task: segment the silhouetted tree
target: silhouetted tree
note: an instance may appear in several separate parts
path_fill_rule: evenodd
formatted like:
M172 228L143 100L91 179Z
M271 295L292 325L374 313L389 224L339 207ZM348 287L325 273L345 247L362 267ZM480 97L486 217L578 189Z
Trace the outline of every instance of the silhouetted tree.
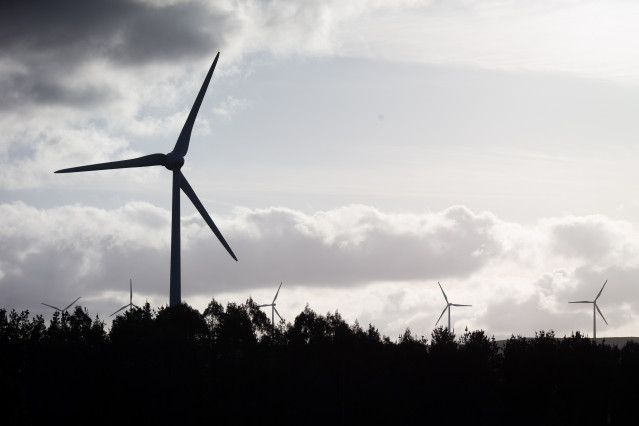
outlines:
M325 340L325 322L321 320L318 316L307 304L305 308L295 319L291 327L289 327L287 334L292 345L300 345L312 343L317 343Z
M264 338L273 334L274 330L278 330L277 323L272 325L265 312L258 307L257 303L254 302L252 298L249 298L243 306L246 310L251 322L253 333L258 341L260 341ZM278 340L282 339L275 339Z
M208 331L209 329L209 334L213 341L217 341L219 336L220 326L223 320L224 313L224 307L213 298L203 312L203 316L207 325Z
M208 338L208 330L206 321L201 313L187 304L183 302L173 307L161 307L158 311L155 319L155 323L158 329L163 335L163 337L166 341L179 343L200 341Z
M431 342L429 348L429 352L434 356L440 358L449 357L453 357L457 350L458 343L455 340L455 334L443 326L439 326L432 331L431 338Z
M637 417L636 410L634 405L639 398L639 343L635 341L628 341L620 351L615 378L615 385L609 388L613 390L610 417L611 424L618 424L629 425L637 423ZM603 392L600 388L596 392Z
M445 422L449 424L636 424L633 403L639 396L639 344L630 341L621 349L603 343L596 344L579 333L558 340L552 332L537 331L534 338L510 337L500 352L496 342L482 331L465 331L459 338L442 327L433 330L430 341L414 336L408 327L394 344L371 324L364 330L357 320L350 326L338 312L319 315L306 306L291 325L279 321L274 331L267 315L250 299L239 305L230 303L224 308L213 299L202 314L185 304L154 312L148 303L116 317L106 338L102 321L78 306L71 312L55 312L48 327L40 315L30 319L28 311L19 312L0 309L0 399L5 402L3 417L11 423L40 423L64 416L71 400L79 418L94 417L106 422L116 421L124 410L132 422L156 423L179 422L183 423L270 424L302 419L311 424L410 424ZM86 378L90 378L91 392L87 392Z
M116 316L112 323L109 333L109 337L110 341L117 345L134 345L147 344L158 339L158 331L156 330L154 322L155 318L155 312L151 309L150 305L147 301L142 308L135 307Z
M257 334L251 317L249 314L249 308L245 305L239 305L229 302L219 324L217 342L224 347L239 347L254 346L257 342Z

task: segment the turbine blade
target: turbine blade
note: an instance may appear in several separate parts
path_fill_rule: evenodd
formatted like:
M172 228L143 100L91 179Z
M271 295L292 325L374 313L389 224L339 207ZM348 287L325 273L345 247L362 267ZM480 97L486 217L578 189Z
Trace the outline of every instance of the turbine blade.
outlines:
M595 306L597 310L606 324L607 326L608 324L606 320L596 303L595 302Z
M453 303L449 304L452 306L461 307L468 307L473 305L459 304L451 304Z
M570 303L595 303L592 301L573 301L571 302L567 302Z
M601 294L607 282L607 280L606 280L603 285L601 289L597 295L595 299L595 303Z
M166 155L158 153L132 159L108 162L57 170L55 173L68 173L89 171L113 169L132 168L138 167L161 166L165 164L165 159Z
M59 311L63 311L59 308L48 304L42 303L44 305Z
M218 52L208 73L204 81L182 130L179 136L173 151L183 157L187 154L192 130L198 113L210 81L218 60L220 53Z
M134 307L140 309L140 307L134 304L130 304Z
M110 315L111 316L115 315L116 314L126 308L130 306L128 305L126 305L122 307Z
M190 185L183 174L179 172L181 175L181 179L180 185L182 189L192 202L218 239L222 244L230 255L237 261L237 259L232 250L218 229L200 201Z
M70 304L61 311L65 311L77 302L81 297L79 297Z
M275 296L272 303L275 303L275 299L276 300L282 285L282 281L280 285L281 286L279 286Z
M449 303L449 302L445 293L440 283L438 281L438 285L439 285L442 292L447 303Z
M446 311L449 308L448 304L445 309L442 312L435 325L436 327L439 321L442 317Z
M278 316L280 319L281 320L283 321L283 319L275 307L273 305L273 308L275 312Z
M132 279L130 279L130 304L132 301Z

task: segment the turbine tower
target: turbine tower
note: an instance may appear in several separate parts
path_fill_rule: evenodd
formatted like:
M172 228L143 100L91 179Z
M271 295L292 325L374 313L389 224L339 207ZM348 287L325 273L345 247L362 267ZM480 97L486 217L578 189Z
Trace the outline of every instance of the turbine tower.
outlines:
M447 297L440 283L438 281L438 285L439 285L447 304L443 311L442 312L435 325L436 326L441 318L448 309L448 328L449 332L451 331L450 318L450 308L451 306L462 307L468 307L473 305L457 304L456 304L449 302Z
M180 216L180 189L186 194L221 243L234 260L238 259L218 229L181 171L189 146L190 138L194 123L219 57L218 52L198 94L173 150L167 154L158 153L127 160L115 161L58 170L54 173L66 173L113 169L155 166L164 166L173 173L172 196L172 222L171 245L170 287L170 307L177 306L181 301Z
M45 303L41 303L46 306L54 309L62 313L65 312L78 301L81 297L78 297L78 298L68 305L65 308L61 309L55 306L50 305Z
M132 279L130 279L130 303L126 305L125 305L110 315L111 316L115 315L116 314L122 310L128 307L130 310L133 307L139 308L138 306L132 303Z
M606 324L607 326L608 324L605 318L599 308L596 302L600 296L607 282L607 280L606 280L603 285L601 289L594 300L592 301L578 301L568 302L571 303L592 303L593 305L593 340L597 341L596 340L596 313L599 312L599 313Z
M276 304L275 302L278 296L280 289L282 285L282 281L271 304L266 304L257 306L260 308L269 306L272 307L272 322L273 330L275 329L274 316L276 312L281 321L282 320L283 320L276 308Z

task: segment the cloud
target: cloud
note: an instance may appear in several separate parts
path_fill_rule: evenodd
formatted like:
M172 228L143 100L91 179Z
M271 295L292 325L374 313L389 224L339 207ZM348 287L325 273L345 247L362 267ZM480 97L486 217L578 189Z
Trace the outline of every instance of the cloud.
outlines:
M353 205L334 210L308 215L287 209L276 209L245 211L241 214L241 227L249 231L238 235L234 238L238 256L242 256L248 267L229 274L228 286L237 286L247 282L261 281L264 275L279 271L295 282L331 288L357 286L376 281L399 280L409 281L444 276L465 276L481 268L489 259L500 251L499 243L492 237L489 229L494 219L489 215L477 215L462 207L454 207L436 215L385 214L369 206ZM221 263L218 267L224 272L227 268Z
M625 265L636 265L636 233L629 224L621 222L610 222L604 217L594 215L580 218L571 217L549 222L553 242L556 254L571 258L580 258L587 261L592 265L599 265L616 264L620 266Z
M97 0L89 4L80 0L64 0L54 3L43 0L0 4L0 82L0 110L13 109L21 105L63 105L78 108L102 104L111 98L121 96L114 88L118 84L99 78L91 69L117 69L120 74L138 73L151 66L156 74L161 67L184 68L184 64L211 57L216 51L224 50L228 65L252 55L267 53L278 55L304 54L312 56L334 54L339 42L336 38L340 25L373 10L390 8L382 2L363 0L348 3L316 0L301 3L293 0L263 1L246 0L213 2L199 1L176 1L154 2L134 0ZM392 9L414 5L414 1L395 2ZM166 69L153 79L165 77ZM85 78L90 74L93 80Z
M213 110L215 114L222 117L226 119L230 119L241 109L246 107L251 104L249 100L243 99L239 99L229 95Z
M123 73L135 73L148 66L174 66L210 57L218 50L223 50L232 64L255 54L370 57L414 62L460 64L473 67L505 69L551 70L628 80L637 65L630 54L635 48L626 41L636 39L636 28L632 25L639 9L625 2L597 2L587 5L570 1L541 3L532 6L519 2L448 2L418 1L384 2L369 0L346 2L317 0L301 2L291 0L261 1L248 0L215 2L191 1L150 2L131 0L97 0L88 4L80 0L65 0L53 3L43 0L25 2L4 2L0 11L0 110L26 104L68 105L80 108L101 103L119 95L107 81L85 79L90 67L114 68Z
M436 282L442 280L452 300L474 306L452 316L457 325L468 323L502 336L512 333L532 334L535 330L550 328L569 333L573 329L587 329L587 313L569 308L568 301L593 298L606 278L610 281L600 302L613 331L630 327L639 308L632 300L639 299L639 287L632 284L639 278L639 267L634 260L622 266L602 261L618 257L602 256L597 264L585 257L562 257L563 244L557 244L557 239L571 240L572 236L553 232L573 224L588 222L588 218L569 217L538 223L526 232L512 234L515 239L545 231L552 235L544 245L535 236L529 246L538 251L535 262L518 262L512 251L526 244L514 244L500 228L522 226L505 222L488 213L478 214L458 205L439 212L418 214L386 213L365 205L353 205L309 214L285 208L237 209L232 216L214 219L240 260L233 262L198 215L182 217L182 295L188 301L230 294L242 301L249 295L270 291L274 282L286 281L288 291L296 294L298 306L315 299L320 306L342 311L348 318L381 323L390 330L401 332L408 325L434 324L443 306ZM0 205L3 221L0 231L0 297L7 307L28 308L46 299L58 304L81 295L101 312L109 310L128 279L133 277L136 293L159 304L167 302L170 249L170 213L147 203L129 203L120 208L108 210L76 205L40 210L20 202ZM638 247L636 231L621 243L612 238L608 251L629 254L634 250L619 250L617 245ZM629 226L622 222L596 217L608 232ZM548 259L562 258L562 268L553 268Z
M373 10L356 21L343 26L340 36L340 54L429 63L454 64L478 68L568 73L591 78L600 78L635 85L639 82L636 77L639 64L631 53L636 50L637 27L633 24L639 14L636 4L623 1L601 2L582 2L568 0L535 2L471 1L433 2L418 3L407 14L405 10Z
M183 122L175 113L189 108L201 81L193 76L202 76L217 50L224 52L215 78L238 73L245 75L257 64L287 56L318 57L332 56L370 58L417 63L456 64L464 67L518 70L567 71L590 75L634 76L634 46L621 41L638 39L628 24L637 10L628 3L614 2L609 7L600 2L588 7L575 2L546 3L533 7L520 2L450 2L416 1L388 2L361 0L352 2L324 1L177 1L153 2L126 0L87 2L67 0L54 3L41 1L3 3L0 7L0 121L0 156L18 155L29 158L21 168L28 178L1 180L4 190L47 184L36 169L39 159L47 156L48 136L56 132L84 131L91 126L115 144L96 154L103 157L125 151L119 142L140 143L153 136L167 135ZM237 94L227 93L215 106L215 114L230 117L249 103ZM584 42L580 22L591 22L600 37ZM584 52L583 45L596 46L595 53ZM605 16L606 27L596 23L599 16ZM78 164L86 163L92 156L86 155ZM201 116L196 123L206 129Z
M499 253L499 244L493 240L488 229L494 219L488 215L477 215L462 207L455 207L440 213L425 216L384 214L370 207L357 205L309 216L289 209L239 210L234 217L218 220L218 225L240 258L239 264L231 261L199 216L182 218L184 280L195 283L186 293L210 291L210 277L214 277L216 291L254 288L266 275L281 274L301 285L335 288L359 286L379 280L413 280L443 276L463 277L481 268L489 258ZM137 274L151 274L158 257L168 260L169 223L170 213L146 203L130 203L119 209L108 210L79 206L70 206L41 210L19 202L2 205L2 280L5 291L16 276L28 279L31 266L37 263L37 270L49 268L58 272L51 276L65 276L66 283L77 285L89 278L104 282L113 279L116 270L136 270ZM68 254L72 262L57 262L60 253ZM161 262L159 270L169 266ZM99 288L88 286L93 292ZM56 259L49 264L47 258Z
M181 60L212 52L224 44L224 33L229 30L230 18L218 9L206 7L204 3L196 2L167 4L160 6L135 1L119 0L112 1L100 0L89 3L77 0L65 0L54 3L42 0L25 2L4 2L0 8L0 51L18 65L6 71L1 81L3 89L12 88L13 95L2 104L6 107L9 101L27 99L42 103L71 103L78 106L105 97L99 88L71 86L65 75L76 75L87 62L100 60L126 67L141 65L158 61Z

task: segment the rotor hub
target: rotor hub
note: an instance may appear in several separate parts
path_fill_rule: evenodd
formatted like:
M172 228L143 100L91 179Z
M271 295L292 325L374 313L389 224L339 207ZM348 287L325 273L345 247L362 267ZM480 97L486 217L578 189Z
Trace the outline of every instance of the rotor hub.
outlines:
M166 155L165 163L165 167L169 170L179 170L184 164L184 157L179 155L174 152L171 152Z

